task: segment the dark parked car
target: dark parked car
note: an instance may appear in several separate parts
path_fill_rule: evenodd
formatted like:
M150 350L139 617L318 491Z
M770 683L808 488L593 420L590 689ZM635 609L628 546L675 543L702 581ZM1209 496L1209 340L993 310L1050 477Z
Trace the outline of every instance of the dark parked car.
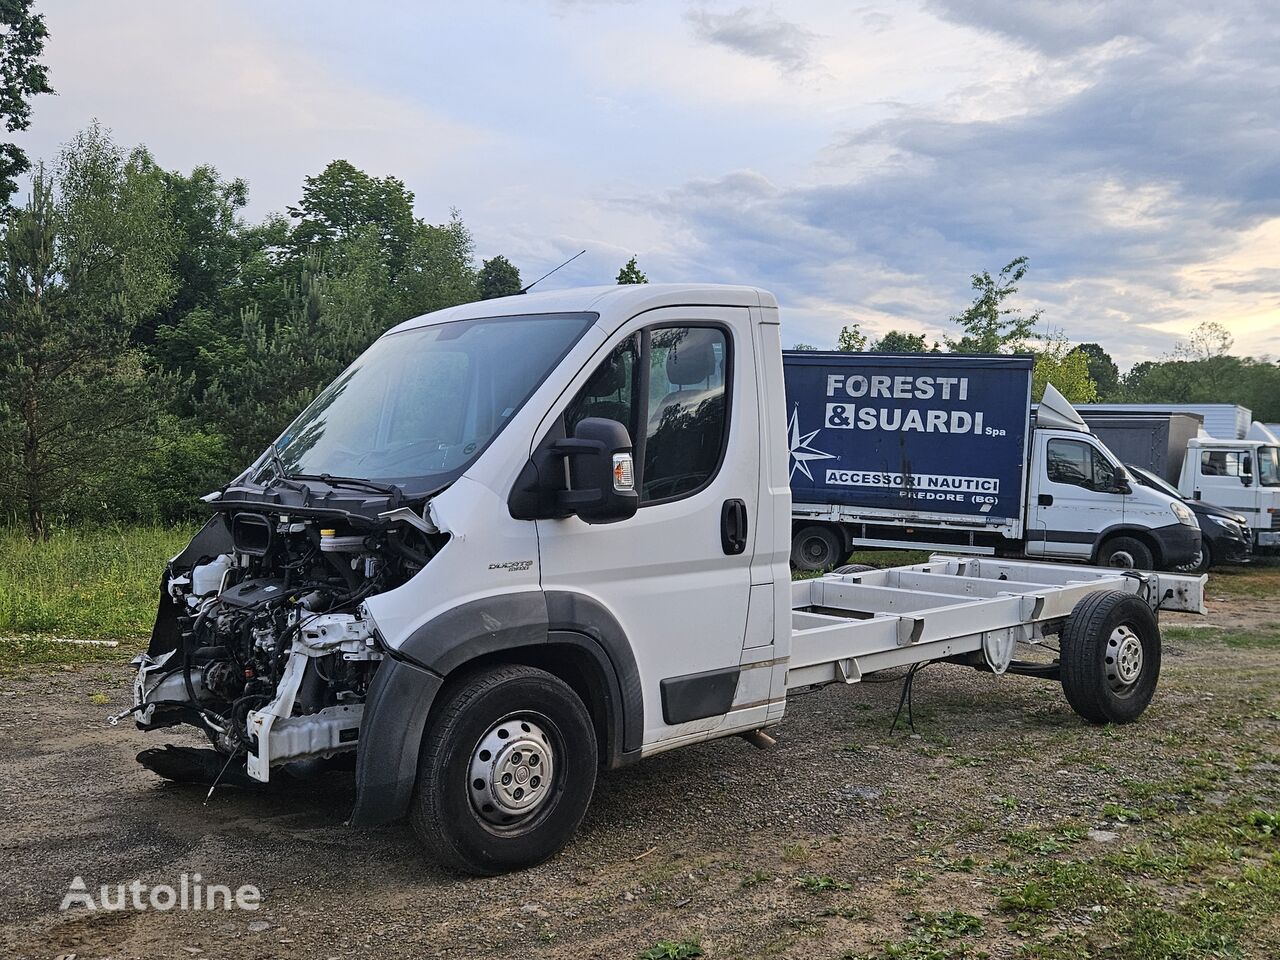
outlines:
M1201 501L1184 498L1175 488L1148 470L1126 463L1125 468L1138 483L1154 488L1181 501L1194 512L1202 534L1202 549L1198 560L1178 569L1187 572L1205 572L1211 565L1223 563L1246 563L1252 557L1252 539L1247 518L1230 510Z

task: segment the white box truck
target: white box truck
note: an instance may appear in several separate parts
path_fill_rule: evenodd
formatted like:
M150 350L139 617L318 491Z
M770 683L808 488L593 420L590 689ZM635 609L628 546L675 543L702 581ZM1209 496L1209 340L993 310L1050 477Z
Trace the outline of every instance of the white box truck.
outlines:
M962 550L966 553L1069 560L1140 569L1173 569L1191 562L1200 551L1200 532L1190 509L1158 490L1131 482L1119 460L1096 438L1070 404L1050 385L1037 409L1031 406L1032 361L1030 357L789 351L784 353L793 500L792 566L805 571L832 569L856 547Z
M1280 440L1263 424L1255 421L1245 424L1221 415L1225 407L1247 418L1249 410L1231 405L1171 405L1117 404L1082 406L1082 417L1104 440L1122 442L1121 437L1161 436L1168 444L1156 443L1150 448L1125 444L1125 456L1157 474L1187 498L1205 502L1246 517L1255 549L1264 553L1280 549ZM1209 434L1207 416L1218 413L1218 434L1236 434L1240 436ZM1192 416L1203 422L1198 432L1185 429ZM1231 419L1237 424L1229 430L1224 426Z
M569 840L585 812L599 771L709 738L739 735L765 746L794 689L857 681L876 670L935 661L1057 680L1074 710L1091 723L1133 721L1155 692L1161 656L1158 610L1202 610L1203 577L946 556L899 569L845 572L793 583L789 568L791 509L787 431L777 307L769 293L739 286L639 285L529 295L460 306L409 321L387 333L319 395L252 468L207 499L214 516L167 568L150 649L138 659L131 714L145 731L187 723L206 733L212 747L145 749L138 760L172 780L254 783L300 775L355 752L356 827L408 817L431 856L458 870L490 875L544 861ZM1049 634L1060 637L1060 659L1029 662L1015 654Z

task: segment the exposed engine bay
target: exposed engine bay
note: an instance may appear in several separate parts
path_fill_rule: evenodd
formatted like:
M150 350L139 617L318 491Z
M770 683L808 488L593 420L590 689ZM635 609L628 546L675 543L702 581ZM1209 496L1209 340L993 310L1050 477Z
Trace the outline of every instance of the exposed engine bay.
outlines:
M148 652L137 659L132 715L144 731L190 723L203 731L214 750L144 750L138 761L169 779L209 782L211 770L233 782L269 781L274 766L301 777L357 746L365 699L382 654L372 622L362 608L363 599L402 585L424 567L446 540L423 512L402 504L395 490L383 496L357 495L331 488L318 497L314 488L301 485L248 501L229 489L214 503L215 515L165 571L156 624Z

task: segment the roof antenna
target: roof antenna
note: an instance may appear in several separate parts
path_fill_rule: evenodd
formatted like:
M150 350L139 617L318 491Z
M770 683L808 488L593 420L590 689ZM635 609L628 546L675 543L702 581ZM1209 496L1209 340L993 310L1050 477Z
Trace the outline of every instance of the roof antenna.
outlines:
M584 249L557 266L552 270L522 288L518 293L522 295L528 292L534 286L574 260L586 253L586 249Z

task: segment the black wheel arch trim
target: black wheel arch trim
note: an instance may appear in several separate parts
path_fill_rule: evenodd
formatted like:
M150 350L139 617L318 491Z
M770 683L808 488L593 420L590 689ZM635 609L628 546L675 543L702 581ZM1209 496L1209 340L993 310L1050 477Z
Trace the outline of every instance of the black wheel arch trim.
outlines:
M555 646L572 646L590 657L604 683L598 692L606 717L602 760L611 768L638 758L644 723L640 679L628 638L618 622L597 600L573 592L532 590L486 597L454 607L415 630L398 649L383 648L386 654L375 675L365 705L357 753L356 802L349 824L361 828L400 819L407 812L416 780L422 741L433 702L450 674L478 660L500 656L503 651L543 652Z

